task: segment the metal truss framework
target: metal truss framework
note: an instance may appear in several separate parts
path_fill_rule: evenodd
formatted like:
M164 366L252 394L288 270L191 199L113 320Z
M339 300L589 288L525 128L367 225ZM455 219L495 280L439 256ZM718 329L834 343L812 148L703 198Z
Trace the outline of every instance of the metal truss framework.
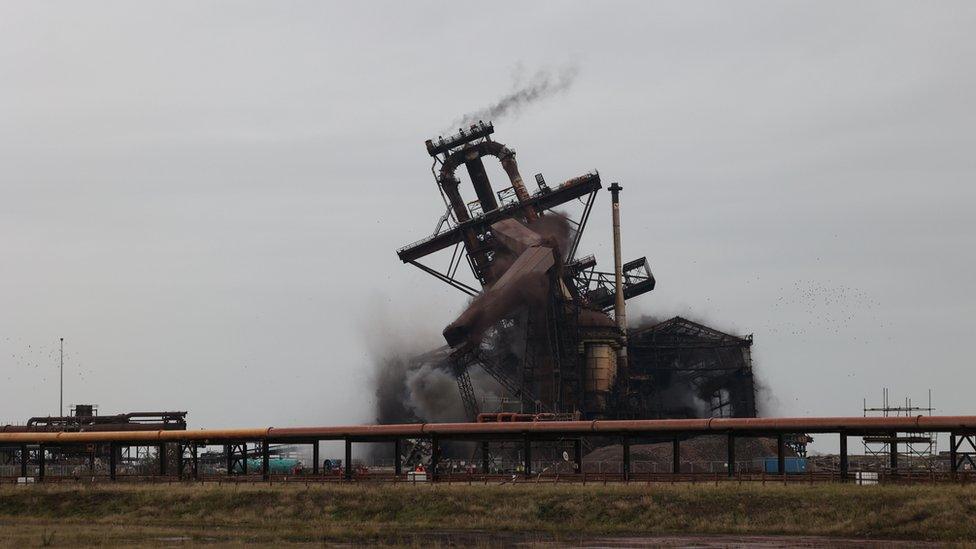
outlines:
M961 470L976 471L976 436L969 434L950 434L950 463L951 471L955 474Z
M595 270L596 262L592 254L566 264L568 282L572 284L589 305L607 312L613 309L616 295L614 273ZM656 282L646 257L642 257L622 264L623 278L622 285L625 299L630 299L654 290Z
M755 387L751 361L752 336L737 337L680 317L675 317L649 327L630 331L628 338L628 348L631 359L632 382L631 393L639 395L638 410L642 417L699 417L703 415L714 417L756 417ZM680 389L687 395L682 408L662 400L662 391ZM694 403L707 406L707 414L696 408Z
M198 447L196 441L186 441L188 442L179 441L177 444L177 474L180 479L189 478L199 478L199 473Z

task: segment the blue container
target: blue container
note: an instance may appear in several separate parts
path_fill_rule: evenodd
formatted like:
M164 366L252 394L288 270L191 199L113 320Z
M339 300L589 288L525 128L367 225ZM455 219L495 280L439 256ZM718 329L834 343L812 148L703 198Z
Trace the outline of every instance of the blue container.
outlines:
M785 457L785 470L786 474L796 474L806 472L807 462L806 458L796 457ZM764 469L766 474L779 474L778 460L775 456L771 458L765 458L764 463Z
M298 474L302 469L302 465L299 460L286 458L271 458L268 463L269 467L269 473L277 475L291 475ZM263 459L248 459L247 463L248 471L251 473L261 472L263 465ZM242 472L241 466L235 463L235 471L239 473Z

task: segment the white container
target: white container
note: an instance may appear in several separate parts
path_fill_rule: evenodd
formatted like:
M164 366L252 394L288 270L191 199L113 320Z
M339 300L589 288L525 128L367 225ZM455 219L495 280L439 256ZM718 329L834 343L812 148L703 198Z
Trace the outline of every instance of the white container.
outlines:
M878 484L878 472L856 472L856 483L859 485L874 485Z
M420 472L412 471L407 473L407 480L413 482L427 482L427 477L426 472Z

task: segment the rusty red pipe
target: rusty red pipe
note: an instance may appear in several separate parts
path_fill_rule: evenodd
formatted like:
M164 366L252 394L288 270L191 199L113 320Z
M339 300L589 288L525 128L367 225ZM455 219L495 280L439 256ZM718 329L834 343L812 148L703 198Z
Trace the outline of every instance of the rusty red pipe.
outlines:
M595 436L626 433L638 435L730 433L756 434L838 432L861 433L919 431L954 432L976 432L976 416L919 416L913 417L727 418L654 420L533 421L499 421L478 423L438 423L309 427L163 431L45 432L0 432L0 445L31 443L58 444L78 444L98 442L158 442L191 441L214 443L236 440L251 440L300 441L315 440L419 438L437 436L458 438L517 434Z

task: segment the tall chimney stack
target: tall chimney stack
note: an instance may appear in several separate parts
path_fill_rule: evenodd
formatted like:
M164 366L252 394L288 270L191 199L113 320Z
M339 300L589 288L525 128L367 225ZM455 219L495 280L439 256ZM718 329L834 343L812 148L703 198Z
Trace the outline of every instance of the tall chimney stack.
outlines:
M622 344L618 352L618 369L621 373L620 379L627 380L628 361L627 352L627 329L625 303L625 298L623 288L622 257L621 245L619 193L623 188L615 181L609 188L612 198L612 212L614 259L615 293L615 304L614 309L616 322L623 335Z

